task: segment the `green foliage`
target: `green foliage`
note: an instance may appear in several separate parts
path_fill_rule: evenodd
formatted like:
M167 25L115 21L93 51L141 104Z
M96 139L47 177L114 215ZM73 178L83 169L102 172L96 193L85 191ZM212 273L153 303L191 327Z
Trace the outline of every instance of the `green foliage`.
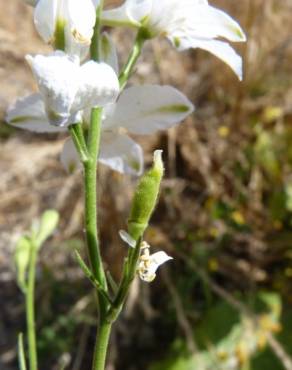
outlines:
M195 330L195 339L199 349L199 353L192 355L188 354L186 344L182 339L176 340L171 349L168 357L152 366L150 370L243 370L247 369L252 370L283 370L282 365L267 347L267 335L280 326L279 322L282 306L280 297L277 294L264 292L258 295L255 300L253 308L254 312L258 314L259 324L255 324L252 318L240 313L234 308L225 302L221 302L207 311L202 318L201 322Z

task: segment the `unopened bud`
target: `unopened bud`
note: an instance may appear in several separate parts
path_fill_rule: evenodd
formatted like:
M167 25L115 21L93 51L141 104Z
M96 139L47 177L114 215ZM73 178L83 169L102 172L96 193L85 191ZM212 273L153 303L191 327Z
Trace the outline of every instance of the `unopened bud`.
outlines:
M143 234L148 225L149 220L155 208L159 194L160 186L164 171L164 168L162 158L162 150L156 150L154 153L154 159L152 168L145 174L142 177L137 187L134 197L131 210L130 216L128 222L128 228L129 234L134 240L138 240Z

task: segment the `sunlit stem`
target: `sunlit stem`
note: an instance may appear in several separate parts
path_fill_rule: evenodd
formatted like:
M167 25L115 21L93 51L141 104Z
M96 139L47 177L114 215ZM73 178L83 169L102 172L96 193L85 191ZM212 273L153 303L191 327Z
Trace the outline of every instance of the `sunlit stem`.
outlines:
M28 339L29 368L31 370L38 370L37 359L36 337L35 328L35 309L34 305L35 291L35 275L36 269L37 251L37 247L32 239L31 241L30 256L29 260L28 273L27 287L25 296L26 306L27 335Z
M100 60L101 44L101 26L102 28L101 20L101 16L104 4L104 0L100 0L99 6L97 7L96 14L96 21L94 29L94 33L91 41L91 45L90 49L91 59L98 61Z
M107 293L107 283L100 253L97 223L97 163L99 155L100 138L102 119L102 108L93 108L91 114L91 120L88 137L88 144L87 144L90 160L84 163L85 189L85 207L86 229L88 248L90 261L94 276L100 285L103 291ZM97 334L94 352L92 370L104 370L106 361L107 350L113 321L116 319L125 299L132 281L135 275L137 261L137 257L135 253L135 262L132 255L129 261L128 272L124 277L114 305L110 304L105 298L103 294L99 293L99 326L97 330ZM120 78L120 84L122 90L124 88L141 53L144 42L147 38L143 32L138 32L133 49L126 64L121 73ZM100 61L101 39L101 15L103 7L103 1L101 1L97 12L97 18L91 45L91 58L96 61Z
M69 131L74 144L77 151L79 155L81 162L84 163L89 160L89 155L83 131L82 126L79 122L75 124L69 126Z
M127 82L132 74L137 61L140 56L145 42L148 38L144 31L140 30L137 34L134 44L134 45L128 59L121 72L120 71L119 79L121 91L126 86Z
M131 285L136 275L137 266L141 250L141 244L142 236L137 242L135 248L130 250L124 268L122 280L121 282L115 298L112 304L108 314L108 320L112 322L116 320L120 313L122 309L124 303L129 291Z

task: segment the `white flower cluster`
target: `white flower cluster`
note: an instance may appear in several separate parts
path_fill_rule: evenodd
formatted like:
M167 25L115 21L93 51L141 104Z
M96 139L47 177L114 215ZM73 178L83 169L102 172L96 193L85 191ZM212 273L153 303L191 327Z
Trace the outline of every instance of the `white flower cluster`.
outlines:
M50 55L26 56L40 91L17 100L8 110L6 120L11 125L39 133L67 131L69 126L82 123L84 127L88 126L91 108L103 107L103 114L101 144L98 160L118 172L140 176L143 170L143 156L141 146L134 141L127 134L151 134L157 131L170 128L182 121L194 110L194 106L181 92L170 86L148 85L130 87L123 90L124 84L120 83L117 53L114 44L107 34L101 35L101 62L90 60L88 56L94 33L99 0L25 0L34 7L34 22L39 35L55 49ZM217 38L221 37L234 42L245 41L245 36L239 25L225 13L209 5L207 0L126 0L122 6L102 12L100 22L106 26L128 26L137 29L144 36L145 40L160 36L166 36L177 49L200 48L211 52L228 64L241 80L242 76L242 61L239 55L225 42ZM144 280L149 281L154 278L157 266L171 258L161 252L151 256L147 247L142 254L139 267L139 275ZM79 166L79 158L72 140L67 139L60 159L68 171Z
M143 27L148 33L150 37L163 36L167 37L176 48L181 51L191 48L198 48L206 50L210 52L228 64L242 80L242 59L227 42L216 39L220 37L224 38L232 42L242 42L246 41L245 35L238 23L224 12L209 5L207 0L126 0L124 4L118 8L103 12L103 20L105 24L112 25L124 25L137 28Z

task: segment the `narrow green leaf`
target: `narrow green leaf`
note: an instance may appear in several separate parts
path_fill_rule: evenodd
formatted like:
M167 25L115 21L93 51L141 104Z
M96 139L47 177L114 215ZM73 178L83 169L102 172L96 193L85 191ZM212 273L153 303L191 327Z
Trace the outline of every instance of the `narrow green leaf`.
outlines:
M78 263L85 275L91 282L94 286L102 295L109 303L112 303L111 299L107 293L102 287L100 283L96 280L91 270L90 269L83 260L78 251L76 249L75 252L76 259Z

